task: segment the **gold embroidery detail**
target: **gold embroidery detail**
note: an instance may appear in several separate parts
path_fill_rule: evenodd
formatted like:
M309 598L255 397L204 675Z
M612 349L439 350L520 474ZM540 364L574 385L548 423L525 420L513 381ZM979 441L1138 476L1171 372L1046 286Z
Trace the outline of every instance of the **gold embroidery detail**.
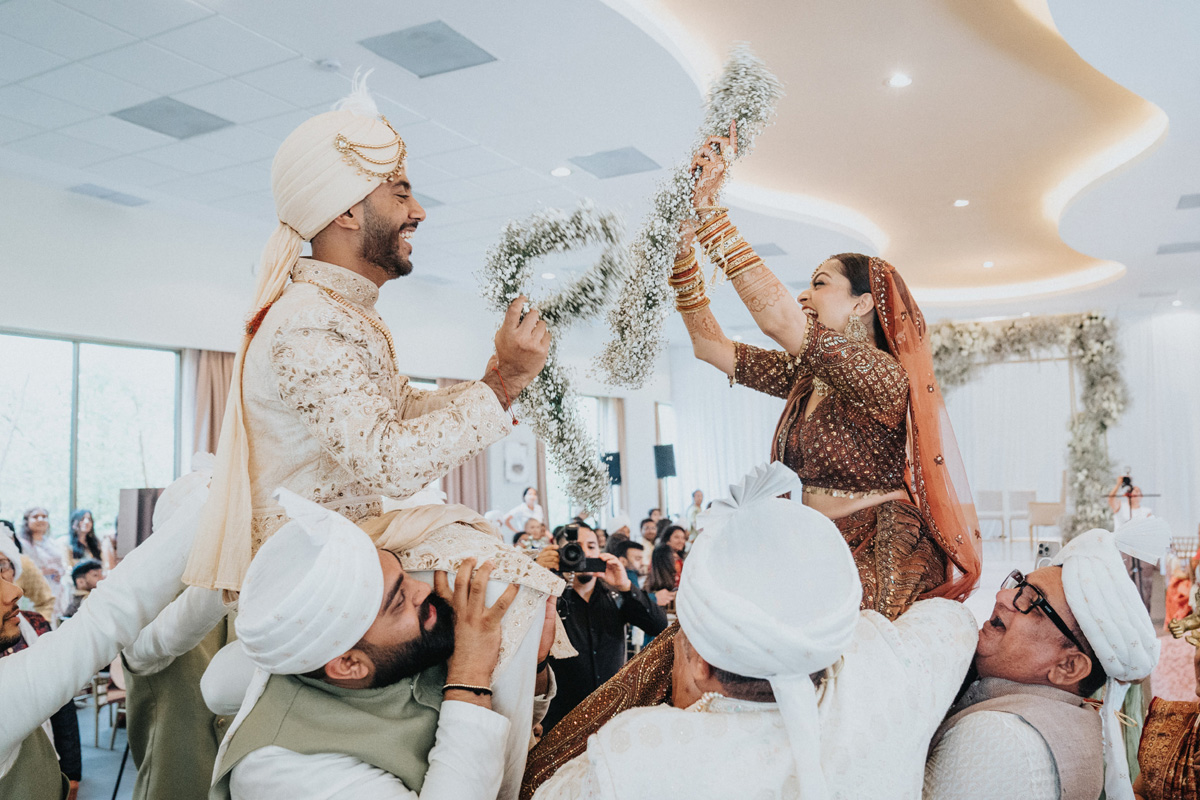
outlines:
M381 179L390 183L397 179L402 170L406 155L406 144L384 116L380 115L379 119L393 132L394 138L386 143L375 145L348 140L342 133L336 135L334 146L342 155L345 162L356 169L358 174ZM385 150L393 147L398 148L395 155L385 159L372 158L362 151L376 151ZM359 161L376 166L385 166L394 165L387 173L372 170Z

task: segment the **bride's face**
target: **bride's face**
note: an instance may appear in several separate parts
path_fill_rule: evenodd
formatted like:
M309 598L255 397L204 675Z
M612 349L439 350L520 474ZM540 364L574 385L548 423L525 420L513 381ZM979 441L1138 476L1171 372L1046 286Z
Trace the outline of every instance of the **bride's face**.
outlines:
M841 262L835 259L829 259L821 264L814 274L809 288L798 296L798 300L804 307L816 310L818 322L834 331L844 331L852 313L859 316L868 312L873 304L869 294L858 296L852 294L850 281L845 275Z

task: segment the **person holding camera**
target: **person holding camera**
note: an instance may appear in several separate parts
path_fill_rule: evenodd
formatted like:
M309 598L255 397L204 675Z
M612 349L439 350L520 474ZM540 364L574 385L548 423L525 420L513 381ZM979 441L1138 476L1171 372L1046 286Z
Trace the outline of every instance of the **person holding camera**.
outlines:
M537 558L538 564L570 577L570 588L558 599L558 611L570 641L579 654L569 659L551 659L557 684L557 692L542 723L547 732L587 696L615 674L626 662L625 625L631 624L641 629L651 638L661 632L669 625L665 613L639 588L631 581L625 566L614 554L602 553L595 532L584 524L571 524L555 530L555 544L544 549Z

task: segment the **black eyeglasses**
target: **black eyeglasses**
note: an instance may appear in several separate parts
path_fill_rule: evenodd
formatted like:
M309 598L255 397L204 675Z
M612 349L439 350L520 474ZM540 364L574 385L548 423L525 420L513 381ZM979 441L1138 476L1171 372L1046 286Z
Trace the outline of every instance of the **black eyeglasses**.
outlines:
M1068 626L1051 606L1040 589L1026 581L1025 577L1021 571L1015 569L1005 580L1002 585L1002 590L1016 589L1017 593L1013 600L1014 607L1021 613L1027 615L1035 608L1040 609L1063 635L1082 652L1087 653L1087 649L1083 646L1072 632Z

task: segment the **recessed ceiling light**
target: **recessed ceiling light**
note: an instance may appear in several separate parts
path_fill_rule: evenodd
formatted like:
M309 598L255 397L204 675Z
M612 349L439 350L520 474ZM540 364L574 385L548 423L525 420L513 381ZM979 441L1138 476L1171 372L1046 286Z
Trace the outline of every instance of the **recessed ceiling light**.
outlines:
M892 75L886 82L888 86L895 88L903 88L911 85L913 81L911 77L903 73L897 72Z
M965 207L969 205L970 201L966 199L959 199L954 201L953 205L956 207Z
M542 279L549 280L554 280L556 277L555 273L549 272L545 272L541 274Z
M550 173L552 176L560 178L569 176L573 173L569 167L561 166L552 169Z
M1021 316L1025 318L1031 317L1032 316L1031 312L1025 311Z
M990 268L994 267L994 262L992 261L986 261L982 263L983 268Z
M1183 301L1178 299L1177 299L1172 302L1172 306L1177 307L1179 307L1183 305Z

